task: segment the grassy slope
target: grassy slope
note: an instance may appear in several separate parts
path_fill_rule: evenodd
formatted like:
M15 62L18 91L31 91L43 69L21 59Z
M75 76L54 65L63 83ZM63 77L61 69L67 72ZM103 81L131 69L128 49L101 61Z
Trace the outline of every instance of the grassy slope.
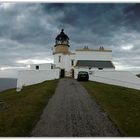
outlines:
M140 136L140 90L136 90L122 87L105 84L94 82L81 82L87 89L89 92L92 98L94 98L102 107L108 114L111 119L115 122L121 132L126 136Z
M0 94L0 100L4 101L7 103L8 107L8 109L2 112L0 112L0 136L30 136L30 134L37 121L38 121L41 114L49 99L52 95L54 92L58 82L58 80L52 80L54 81L49 81L34 85L26 87L20 92L16 93L15 89L5 91Z

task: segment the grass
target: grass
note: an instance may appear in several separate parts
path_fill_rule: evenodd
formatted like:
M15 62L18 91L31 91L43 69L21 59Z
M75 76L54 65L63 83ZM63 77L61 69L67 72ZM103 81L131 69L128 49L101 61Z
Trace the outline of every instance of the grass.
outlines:
M39 119L41 114L49 99L53 94L57 85L58 81L59 80L51 80L53 81L48 81L38 84L30 86L24 87L22 91L20 92L16 92L15 89L8 90L0 93L0 101L5 101L8 106L6 110L0 112L0 136L11 136L9 137L18 136L30 136L30 134L33 128Z
M90 82L81 82L81 84L85 86L92 98L96 100L96 101L103 109L108 115L112 121L116 124L120 131L124 136L129 136L131 137L140 136L140 90L136 90L122 87L118 86L116 86L94 82L88 81Z

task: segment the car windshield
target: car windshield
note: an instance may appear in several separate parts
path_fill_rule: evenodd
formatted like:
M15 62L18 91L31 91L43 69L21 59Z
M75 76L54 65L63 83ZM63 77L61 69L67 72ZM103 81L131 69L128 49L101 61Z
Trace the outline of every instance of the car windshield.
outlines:
M88 74L88 72L84 71L80 71L79 74Z

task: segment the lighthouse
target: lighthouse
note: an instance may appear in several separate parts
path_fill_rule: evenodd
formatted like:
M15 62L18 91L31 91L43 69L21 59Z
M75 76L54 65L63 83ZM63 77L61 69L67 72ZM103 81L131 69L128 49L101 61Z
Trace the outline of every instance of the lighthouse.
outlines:
M74 68L75 54L76 53L71 53L69 49L70 47L69 39L68 35L65 34L64 29L62 29L60 33L60 35L59 33L55 39L55 44L53 48L54 62L54 63L56 67L61 69L61 77L68 76L68 77L71 76L72 72Z

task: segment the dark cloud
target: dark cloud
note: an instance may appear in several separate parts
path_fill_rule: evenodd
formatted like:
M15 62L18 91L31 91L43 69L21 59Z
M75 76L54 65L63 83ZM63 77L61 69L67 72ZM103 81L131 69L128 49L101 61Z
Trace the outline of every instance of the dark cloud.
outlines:
M127 67L136 67L140 66L139 57L140 50L139 47L140 42L139 40L140 36L139 32L140 30L140 4L132 3L102 3L38 3L1 3L0 6L0 51L0 66L18 66L22 64L16 62L20 60L52 58L51 53L51 49L54 44L54 40L55 38L62 28L64 28L66 33L70 37L71 50L74 50L79 47L84 47L82 46L87 45L92 48L97 48L101 45L105 47L113 50L113 61L119 64L124 68ZM133 61L129 58L134 58Z
M55 13L56 11L60 11L65 9L65 4L63 3L57 3L47 4L41 3L43 4L40 4L43 10L47 13L53 13L51 12Z
M127 25L131 30L140 31L139 22L140 24L140 4L138 3L136 4L132 4L127 7L124 9L125 19L125 25Z

